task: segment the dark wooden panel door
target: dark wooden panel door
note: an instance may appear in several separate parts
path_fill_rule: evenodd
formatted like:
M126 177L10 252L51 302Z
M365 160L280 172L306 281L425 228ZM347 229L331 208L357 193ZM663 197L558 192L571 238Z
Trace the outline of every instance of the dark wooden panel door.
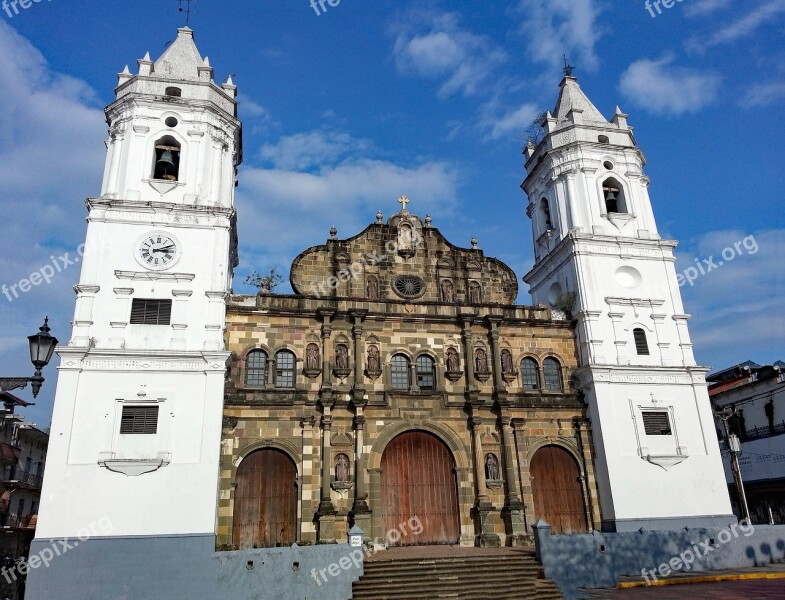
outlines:
M537 451L531 461L530 468L534 500L535 520L543 519L551 525L554 533L574 533L587 531L582 485L579 479L580 474L578 466L573 457L565 450L556 446L545 446Z
M243 460L237 471L233 523L233 543L241 549L265 547L289 546L296 541L297 492L296 483L296 466L287 455L280 451L272 449L264 449L252 453Z
M447 446L436 437L425 432L414 431L399 435L388 445L383 454L381 463L382 493L382 515L385 533L398 528L414 517L418 517L423 527L421 535L414 536L410 533L398 541L388 538L392 545L411 545L456 543L460 537L458 499L454 460Z

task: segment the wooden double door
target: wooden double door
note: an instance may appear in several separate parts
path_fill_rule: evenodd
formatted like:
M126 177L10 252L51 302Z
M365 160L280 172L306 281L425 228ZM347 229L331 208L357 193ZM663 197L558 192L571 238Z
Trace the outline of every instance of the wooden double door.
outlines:
M411 431L398 436L391 441L383 452L381 465L382 519L389 545L455 544L460 538L460 524L455 463L449 448L435 436L423 431ZM420 535L412 535L408 523L416 517L423 526ZM405 524L409 535L388 535Z
M233 531L233 543L240 549L287 546L295 543L297 536L297 475L295 463L283 452L273 449L263 449L254 452L244 458L237 470L234 508Z
M530 472L534 500L535 520L541 519L550 524L554 533L575 533L588 531L583 491L578 464L569 452L555 445L549 445L541 448L535 452L530 464Z

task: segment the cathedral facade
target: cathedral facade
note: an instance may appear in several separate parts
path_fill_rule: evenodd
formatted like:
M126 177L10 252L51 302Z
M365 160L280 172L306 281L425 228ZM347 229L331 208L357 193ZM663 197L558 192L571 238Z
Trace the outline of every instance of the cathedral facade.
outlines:
M585 407L572 381L577 364L573 328L558 310L514 304L518 291L515 273L500 261L486 256L473 239L470 248L457 247L444 238L428 216L423 220L406 209L407 198L400 198L404 208L384 222L382 214L361 233L348 239L331 238L297 256L291 270L292 295L231 296L227 312L227 349L233 354L225 401L217 545L235 548L344 540L348 527L357 524L378 543L491 545L524 543L536 519L545 518L559 531L578 532L600 527L591 437ZM423 532L405 540L385 540L388 533L415 516L422 521Z

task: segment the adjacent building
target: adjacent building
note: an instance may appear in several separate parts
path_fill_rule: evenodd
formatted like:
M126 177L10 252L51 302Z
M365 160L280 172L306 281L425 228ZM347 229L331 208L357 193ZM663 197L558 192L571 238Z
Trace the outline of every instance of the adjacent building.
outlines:
M729 411L728 426L729 433L737 436L741 444L739 464L746 495L750 517L755 524L785 524L785 363L777 361L770 365L760 365L751 361L747 361L708 376L710 399L716 412ZM741 516L738 495L730 467L730 454L726 443L723 449L724 465L735 514ZM718 419L720 437L724 439L724 427Z

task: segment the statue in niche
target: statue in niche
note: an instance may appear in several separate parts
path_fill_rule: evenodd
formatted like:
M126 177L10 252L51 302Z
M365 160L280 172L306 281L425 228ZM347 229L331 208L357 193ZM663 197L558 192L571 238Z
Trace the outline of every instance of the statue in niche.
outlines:
M460 369L460 361L459 356L457 352L454 348L449 348L446 353L446 364L448 372L458 372Z
M378 281L376 277L370 276L372 277L368 277L366 287L366 295L368 299L373 300L379 300L379 290Z
M487 352L481 348L476 351L475 358L475 368L477 373L488 373Z
M343 344L339 344L336 349L336 357L335 364L337 369L349 369L349 360L348 347Z
M335 482L349 482L349 457L345 454L341 453L336 457L335 472Z
M398 246L398 251L412 251L414 248L414 234L411 226L407 224L404 224L399 227Z
M373 372L377 372L381 370L379 349L373 345L368 348L367 353L367 367L368 371Z
M493 453L488 453L486 456L485 467L486 479L490 481L495 481L499 480L499 465L498 460Z
M443 280L441 284L441 289L442 301L446 303L451 303L455 301L454 290L453 283L449 280Z
M320 354L319 347L314 343L308 345L306 353L306 369L311 370L317 370L321 368L320 361Z
M512 355L510 351L504 348L501 352L501 364L503 373L514 373L514 368Z
M473 304L477 304L481 303L481 290L480 285L476 282L470 282L469 287L469 303Z

